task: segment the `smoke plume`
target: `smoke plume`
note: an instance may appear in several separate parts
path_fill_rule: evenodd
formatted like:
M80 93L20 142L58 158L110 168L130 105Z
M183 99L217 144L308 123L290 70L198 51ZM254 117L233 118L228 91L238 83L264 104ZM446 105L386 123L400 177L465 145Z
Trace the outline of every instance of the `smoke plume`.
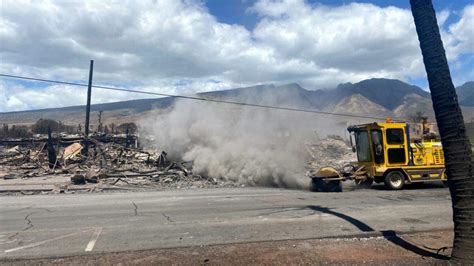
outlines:
M153 137L153 146L166 151L169 158L187 161L193 161L193 172L218 179L224 179L252 186L271 186L291 188L299 188L306 187L309 181L305 174L305 165L309 157L305 144L318 142L318 136L328 134L341 133L343 126L336 127L330 118L323 118L317 115L251 107L243 107L217 103L199 102L187 100L178 100L169 112L153 117L149 117L140 123L142 133Z

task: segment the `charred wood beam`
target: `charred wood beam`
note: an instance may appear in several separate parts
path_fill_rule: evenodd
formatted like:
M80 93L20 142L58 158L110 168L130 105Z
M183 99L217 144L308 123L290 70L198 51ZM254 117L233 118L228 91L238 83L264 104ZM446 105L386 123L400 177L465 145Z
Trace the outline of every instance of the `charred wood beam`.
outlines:
M56 152L54 146L53 141L51 137L51 130L49 126L48 128L48 140L47 145L48 157L49 167L50 169L55 168L57 160Z

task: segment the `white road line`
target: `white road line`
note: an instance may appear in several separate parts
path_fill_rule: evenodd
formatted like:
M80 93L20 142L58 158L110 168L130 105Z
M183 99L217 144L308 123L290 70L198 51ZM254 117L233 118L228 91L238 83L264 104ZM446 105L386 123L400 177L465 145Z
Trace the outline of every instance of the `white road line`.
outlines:
M16 248L10 249L3 251L6 253L8 253L24 249L39 246L46 243L57 240L72 236L80 234L89 231L87 230L85 231L79 232L61 236L55 238L49 239L35 243L29 244L30 245L21 246Z
M85 252L89 252L93 250L94 246L100 235L102 231L102 227L98 228L97 227L93 234L90 240L85 249Z

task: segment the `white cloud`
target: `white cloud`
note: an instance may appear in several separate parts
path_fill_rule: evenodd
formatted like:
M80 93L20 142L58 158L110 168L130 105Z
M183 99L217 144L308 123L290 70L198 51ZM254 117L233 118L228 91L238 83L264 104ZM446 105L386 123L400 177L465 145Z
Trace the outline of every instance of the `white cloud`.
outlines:
M276 18L266 17L260 22L255 30L255 35L258 41L277 49L277 53L284 61L296 58L308 64L312 63L313 74L320 74L313 70L318 68L326 70L330 69L338 70L333 74L351 76L380 74L398 78L417 70L405 62L410 63L419 58L417 41L411 15L409 11L392 7L382 8L369 4L351 4L346 6L334 7L317 6L313 8L306 5L293 5L298 9L289 11L286 16L280 16ZM262 14L266 14L263 9Z
M264 83L282 83L297 82L310 89L330 87L342 82L355 82L369 77L406 78L419 78L425 75L412 18L411 11L394 7L380 7L370 4L356 4L337 6L311 5L302 0L259 1L248 11L257 13L259 20L254 30L250 31L239 25L230 25L218 22L199 0L99 1L64 1L2 0L0 6L0 72L4 73L79 81L87 81L89 59L95 59L94 82L102 84L122 85L139 89L180 94ZM0 86L2 95L0 111L7 111L77 104L78 94L81 98L85 92L65 86L54 86L35 91L4 81ZM472 54L473 39L472 28L474 9L472 5L465 8L459 21L448 26L442 33L450 60L456 60L459 54ZM96 92L94 102L107 102L144 96L106 92ZM438 15L440 26L445 23L451 12L445 10ZM183 79L190 81L179 85Z
M456 55L463 54L474 54L474 5L469 5L464 8L462 14L461 19L457 22L449 26L449 32L454 40L451 49Z

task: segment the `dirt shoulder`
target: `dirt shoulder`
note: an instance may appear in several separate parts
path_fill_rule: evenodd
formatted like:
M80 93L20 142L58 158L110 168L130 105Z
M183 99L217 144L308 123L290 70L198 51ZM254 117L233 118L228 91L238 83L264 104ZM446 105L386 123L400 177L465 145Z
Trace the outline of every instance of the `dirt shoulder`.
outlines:
M347 238L325 239L295 240L260 242L179 248L96 254L56 258L17 260L2 261L3 265L45 265L54 264L95 265L99 264L116 265L200 265L263 265L339 264L348 265L358 264L379 265L431 265L435 264L446 265L452 243L453 235L452 231L436 231L420 233L399 235L392 232L385 232L383 236L377 236L365 238Z

